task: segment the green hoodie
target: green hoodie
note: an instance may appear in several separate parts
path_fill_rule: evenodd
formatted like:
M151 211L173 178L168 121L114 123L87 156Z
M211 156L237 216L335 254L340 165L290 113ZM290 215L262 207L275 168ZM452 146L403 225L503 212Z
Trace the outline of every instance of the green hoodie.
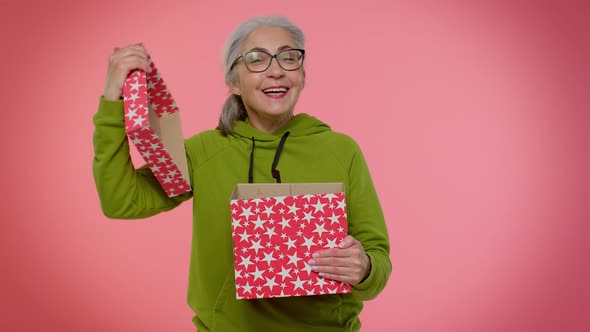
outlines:
M251 126L248 121L237 121L234 125L234 134L224 137L216 130L203 131L185 141L192 192L169 199L146 165L136 170L131 162L124 124L123 101L109 101L102 98L95 119L93 172L103 212L109 218L126 219L145 218L171 209L193 197L193 228L188 293L188 303L195 313L193 320L199 331L285 331L357 331L361 328L358 316L363 306L362 301L375 298L385 286L391 271L388 234L383 215L365 160L357 144L348 136L331 131L328 125L306 114L297 114L284 126L272 134L261 132ZM274 183L271 167L280 139L287 131L291 132L280 155L278 165L283 183L318 182L344 182L347 200L348 232L362 243L364 249L371 260L371 270L367 279L352 287L351 294L342 294L247 300L236 300L230 215L230 196L235 184L248 182L249 168L252 166L254 183ZM254 155L253 166L249 164L252 150Z

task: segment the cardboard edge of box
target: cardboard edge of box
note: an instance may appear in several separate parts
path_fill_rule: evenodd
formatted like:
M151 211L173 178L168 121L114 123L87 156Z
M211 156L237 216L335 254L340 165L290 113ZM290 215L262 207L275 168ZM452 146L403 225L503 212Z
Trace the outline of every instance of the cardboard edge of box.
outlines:
M308 194L320 194L329 193L344 192L345 190L344 184L339 182L334 182L332 183L251 183L242 183L235 186L231 196L230 200L243 199L252 199L268 197L285 196Z

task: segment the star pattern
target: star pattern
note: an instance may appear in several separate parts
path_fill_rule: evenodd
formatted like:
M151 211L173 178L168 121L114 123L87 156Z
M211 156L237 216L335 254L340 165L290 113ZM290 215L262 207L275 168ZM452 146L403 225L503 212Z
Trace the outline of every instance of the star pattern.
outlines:
M156 68L152 60L148 57L149 66L147 73L138 69L129 74L123 86L123 93L126 131L129 138L143 157L150 169L169 197L182 194L191 190L190 184L182 175L178 167L148 121L150 112L154 113L160 118L178 112L178 108Z
M350 284L322 278L307 263L314 252L337 247L347 234L347 222L345 193L330 193L328 194L310 194L293 196L270 197L259 199L236 199L231 201L231 219L234 250L236 299L248 299L345 293L350 292Z

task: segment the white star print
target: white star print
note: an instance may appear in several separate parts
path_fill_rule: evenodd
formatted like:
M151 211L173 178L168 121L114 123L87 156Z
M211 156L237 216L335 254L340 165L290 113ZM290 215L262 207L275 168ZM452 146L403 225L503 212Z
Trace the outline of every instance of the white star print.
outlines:
M275 227L269 228L271 227L267 227L266 230L265 234L270 238L268 239L272 238L272 235L276 235L276 233L274 231Z
M259 217L261 216L257 216L257 220L253 221L250 221L254 224L255 224L254 230L256 230L258 228L264 229L263 226L263 224L267 221L259 219L261 218Z
M251 215L252 216L254 214L251 210L251 207L247 207L249 208L244 208L242 209L242 213L240 215L241 217L245 217L247 221Z
M290 267L289 269L285 269L283 266L281 272L278 272L277 275L279 275L283 278L281 279L284 280L288 278L291 278L290 271L291 271Z
M253 281L255 281L260 278L261 279L263 279L263 276L262 276L265 271L266 270L259 270L258 267L256 267L254 272L251 272L250 275L252 275L254 277Z
M125 115L130 121L134 116L138 115L137 114L137 110L135 109L128 109Z
M308 201L316 195L313 194L306 194L302 196L302 197Z
M287 255L289 258L289 262L286 264L292 264L296 267L297 267L297 263L302 259L297 256L297 253L292 254L294 255Z
M283 244L286 244L287 245L287 249L295 248L295 244L296 240L292 240L289 238L288 237L288 241Z
M340 209L345 210L346 204L345 199L340 200L342 201L338 201L338 205L337 208Z
M142 85L136 81L134 83L130 84L131 88L130 91L137 90L139 90L139 87Z
M339 197L333 193L328 193L324 195L323 198L329 199L329 202L332 202L332 199Z
M238 219L232 218L233 222L232 220L232 225L234 228L235 229L236 229L241 226L240 224L240 220Z
M143 117L139 116L139 117L133 120L135 126L142 126L142 123L146 120Z
M308 224L309 222L310 224L310 220L314 219L313 218L312 212L306 213L308 212L304 212L304 217L302 219L306 220Z
M295 215L296 215L298 210L300 209L298 208L297 208L295 203L293 203L293 205L287 208L289 208L289 213L291 213Z
M324 232L328 232L327 231L324 227L324 224L317 224L316 222L316 229L312 232L318 233L320 237L321 237Z
M318 198L318 201L313 205L315 209L315 213L322 212L323 214L324 210L324 206L327 204L322 204L320 200Z
M328 248L335 248L339 246L336 244L336 240L338 239L334 238L333 240L327 239L328 243L323 247Z
M265 277L266 281L266 283L267 284L263 285L269 287L269 291L273 291L272 290L273 287L278 285L275 281L276 276L275 275L272 279L268 278Z
M271 262L276 260L273 256L273 252L266 254L268 253L263 252L264 256L265 257L261 260L267 262L267 263L270 267L271 263Z
M331 222L331 225L335 223L339 223L339 217L333 213L332 214L331 218L330 216L329 218Z
M252 246L248 249L252 249L255 250L256 254L258 254L258 250L264 248L260 243L263 240L253 241L252 239Z
M305 281L301 281L299 277L298 275L297 280L293 281L290 282L293 283L294 287L293 290L298 290L296 289L300 288L304 290L303 284L304 286Z
M267 218L269 218L271 214L274 214L274 212L272 208L272 206L265 206L264 212L263 213L267 214Z
M254 264L254 263L250 261L250 256L247 257L243 256L242 257L241 263L238 264L240 265L244 265L246 270L247 268L248 270L249 265Z
M303 246L307 246L307 249L310 250L310 247L316 244L314 243L313 239L313 236L309 238L304 237L304 241Z
M244 293L248 293L252 294L251 291L251 290L253 287L252 285L251 287L247 281L246 284L242 286L243 292Z
M306 262L304 260L303 264L304 262L304 268L300 270L303 271L307 272L308 275L310 275L312 270L311 266Z
M246 229L243 230L245 231L241 234L239 234L241 238L240 241L244 241L248 242L248 238L252 235L250 233L249 235Z
M283 217L282 216L282 220L279 224L282 226L282 230L286 229L284 228L286 227L290 227L289 223L290 221L290 220Z
M274 197L275 201L274 205L275 204L276 205L280 204L284 204L284 198L285 200L286 196L276 196L278 197Z

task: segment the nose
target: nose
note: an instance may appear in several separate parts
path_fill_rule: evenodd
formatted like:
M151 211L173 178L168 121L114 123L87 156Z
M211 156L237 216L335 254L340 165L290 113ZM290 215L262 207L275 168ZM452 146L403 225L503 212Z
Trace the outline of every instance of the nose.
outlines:
M271 58L271 62L270 66L267 70L266 73L268 77L277 78L279 78L285 75L285 71L284 70L279 64L277 59L275 58Z

